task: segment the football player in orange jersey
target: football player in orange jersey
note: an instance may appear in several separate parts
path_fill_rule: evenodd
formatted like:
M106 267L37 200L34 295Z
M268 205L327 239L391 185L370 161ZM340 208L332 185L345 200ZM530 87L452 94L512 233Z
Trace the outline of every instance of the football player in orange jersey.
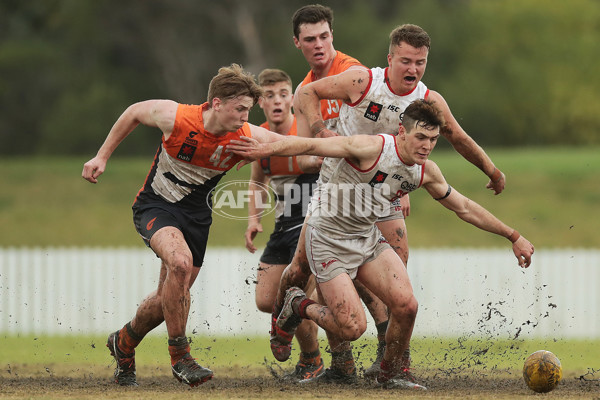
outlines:
M262 89L256 83L253 76L236 64L218 69L218 74L210 81L207 102L200 105L183 105L170 100L149 100L130 105L117 120L94 158L84 164L82 177L92 183L97 183L99 177L105 170L108 159L122 141L140 124L157 128L162 132L161 142L149 173L133 204L134 224L142 238L161 260L161 266L157 289L142 301L133 319L108 337L107 346L117 363L114 375L116 383L125 386L137 386L135 363L135 349L145 335L165 321L168 334L168 348L171 358L172 373L178 380L191 386L196 386L212 378L214 372L199 365L190 354L190 346L185 332L190 306L190 289L202 266L212 218L212 191L225 172L237 164L242 158L224 150L229 141L243 136L252 137L261 142L281 140L282 136L247 122L250 110L262 94Z

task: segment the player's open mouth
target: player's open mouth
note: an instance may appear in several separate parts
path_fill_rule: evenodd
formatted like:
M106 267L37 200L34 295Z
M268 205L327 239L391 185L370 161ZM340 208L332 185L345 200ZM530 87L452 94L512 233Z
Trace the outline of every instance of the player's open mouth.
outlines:
M314 58L321 59L324 57L324 53L323 52L319 52L314 54Z
M403 78L405 79L404 80L408 83L412 83L411 84L415 82L416 81L416 77L412 76L407 76Z

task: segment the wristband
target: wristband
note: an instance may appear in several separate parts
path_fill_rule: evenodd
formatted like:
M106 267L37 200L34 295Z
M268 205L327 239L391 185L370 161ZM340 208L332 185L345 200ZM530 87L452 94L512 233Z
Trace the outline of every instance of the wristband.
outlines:
M496 183L501 179L502 175L501 171L497 168L495 168L494 171L490 177L491 181L494 183Z
M521 236L517 230L513 230L513 231L509 237L507 238L513 243L515 243L520 237Z

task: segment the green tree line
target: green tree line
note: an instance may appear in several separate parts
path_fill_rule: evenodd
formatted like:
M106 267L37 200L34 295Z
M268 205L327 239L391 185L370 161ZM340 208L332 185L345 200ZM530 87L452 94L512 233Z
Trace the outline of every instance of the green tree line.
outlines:
M257 75L265 67L283 68L298 84L309 68L292 41L291 16L296 9L310 2L269 0L147 0L143 1L3 0L0 4L0 155L52 155L83 154L91 156L102 142L113 122L130 103L151 98L168 98L184 103L205 102L208 83L219 67L236 61ZM464 128L483 146L600 145L600 96L600 75L596 72L600 61L600 2L593 0L573 0L566 2L547 0L419 0L341 0L320 2L335 9L334 42L335 48L352 55L370 67L387 65L388 32L401 23L416 23L428 31L433 41L424 83L443 94ZM144 135L142 127L136 137L123 142L118 155L145 155L156 150L157 134ZM253 123L263 122L258 108L250 115Z

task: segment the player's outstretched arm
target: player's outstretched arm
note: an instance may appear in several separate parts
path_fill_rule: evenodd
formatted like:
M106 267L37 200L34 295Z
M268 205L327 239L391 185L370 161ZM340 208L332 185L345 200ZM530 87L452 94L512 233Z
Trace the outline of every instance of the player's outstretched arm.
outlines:
M369 160L380 153L383 139L381 136L359 135L349 137L339 136L317 139L278 135L281 138L275 142L261 142L259 138L240 137L240 140L232 140L226 150L243 157L247 160L253 160L273 156L291 156L305 154L325 157L344 158L361 161L365 160Z
M458 217L467 222L481 229L504 237L510 240L512 244L513 251L518 260L520 266L526 268L531 264L531 258L534 252L534 247L526 238L522 236L514 229L505 224L483 207L477 203L461 194L448 184L436 164L429 160L427 164L423 185L433 198L450 210L455 212Z
M485 188L493 190L496 195L501 193L504 189L506 181L505 176L494 164L485 152L463 129L453 115L445 99L437 92L431 90L428 99L434 101L437 107L442 111L446 124L441 133L452 145L457 152L487 175L490 179Z
M128 107L117 120L109 132L104 142L100 148L96 156L84 164L82 173L82 177L92 183L97 183L97 179L105 170L107 161L118 146L140 123L148 126L160 128L167 139L173 129L178 103L168 100L149 100L142 102L136 103Z

